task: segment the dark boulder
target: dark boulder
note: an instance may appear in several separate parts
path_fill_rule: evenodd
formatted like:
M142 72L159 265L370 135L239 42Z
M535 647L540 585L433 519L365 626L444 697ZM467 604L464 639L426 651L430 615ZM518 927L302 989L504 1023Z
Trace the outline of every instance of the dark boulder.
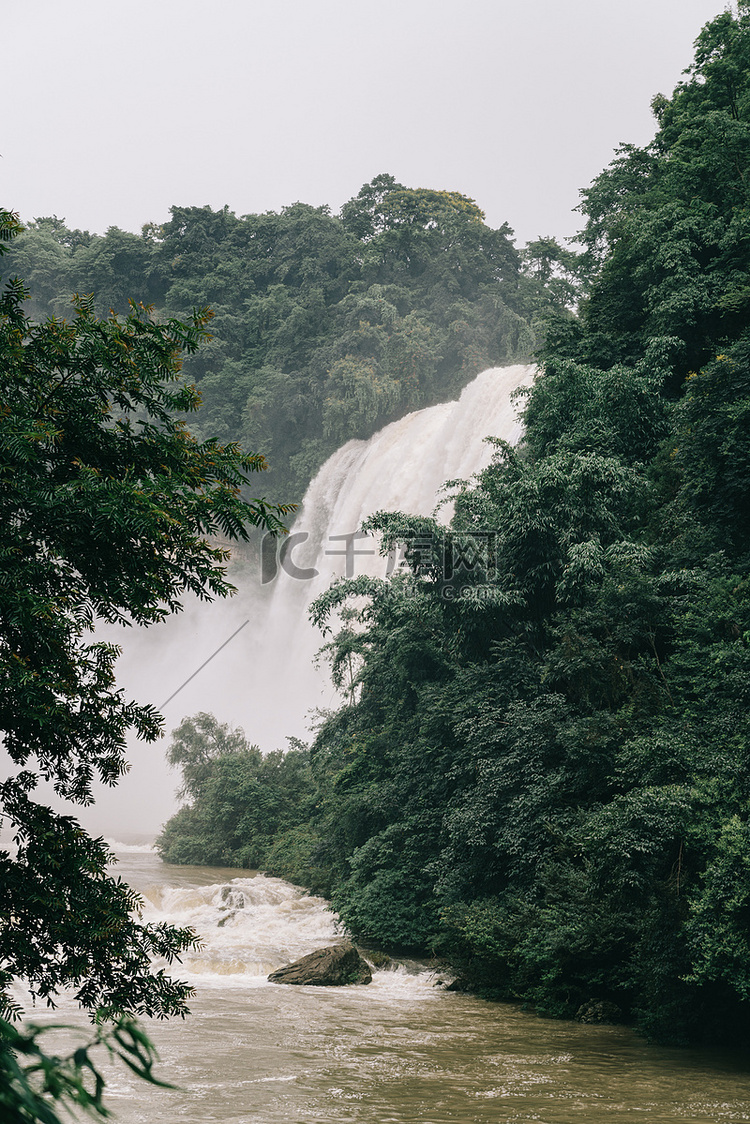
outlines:
M591 999L579 1007L575 1017L576 1021L588 1024L614 1024L622 1022L623 1016L621 1009L615 1004L605 1000Z
M370 967L350 942L344 942L337 945L317 950L289 965L275 971L268 976L269 982L299 985L334 986L370 983L372 978Z

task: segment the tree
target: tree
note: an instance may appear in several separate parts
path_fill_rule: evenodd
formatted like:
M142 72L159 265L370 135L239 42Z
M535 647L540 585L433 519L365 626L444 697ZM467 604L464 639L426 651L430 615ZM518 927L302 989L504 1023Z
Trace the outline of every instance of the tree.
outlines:
M22 1031L0 1018L0 1113L5 1124L63 1124L58 1110L65 1108L71 1115L77 1110L101 1120L112 1116L103 1099L106 1083L92 1055L93 1051L121 1060L135 1074L150 1084L173 1088L153 1076L152 1068L157 1056L153 1046L133 1018L123 1016L110 1028L99 1027L92 1040L80 1045L67 1057L45 1053L42 1044L46 1031L72 1028L34 1025Z
M90 633L98 620L145 626L179 610L185 592L208 600L233 592L223 567L229 553L214 538L247 539L249 525L280 531L289 507L243 496L251 474L266 467L261 456L244 454L238 446L196 441L179 416L196 411L200 396L180 375L181 355L194 352L207 335L208 311L197 312L185 323L172 319L159 324L150 308L133 306L127 318L97 319L90 298L75 298L72 321L52 319L34 326L24 315L25 288L11 279L0 297L0 728L5 750L18 771L0 784L0 820L13 830L18 853L0 852L0 994L5 1012L15 1010L6 989L17 978L50 1005L61 988L71 988L81 1006L109 1017L124 1012L161 1016L185 1013L189 988L150 968L153 955L172 961L195 940L191 931L140 923L133 915L140 905L136 894L105 871L111 856L102 841L91 839L71 817L60 815L32 799L39 778L52 782L57 795L83 805L91 803L94 778L113 785L126 769L125 738L129 729L148 742L159 737L163 721L153 707L132 703L114 683L115 645L92 641ZM20 231L17 215L0 211L0 250Z
M653 142L643 149L622 145L616 158L583 193L581 208L588 221L580 237L594 271L573 356L601 368L639 359L656 339L668 357L671 391L677 391L686 376L714 357L717 348L746 329L748 305L748 203L750 199L750 8L743 1L736 16L726 11L705 26L697 39L695 60L670 99L659 95L651 104L659 126Z
M200 797L211 774L214 762L221 757L246 751L250 749L243 731L220 722L211 714L200 712L193 718L185 718L173 733L167 752L167 760L171 766L180 768L183 779L178 795L182 799L196 800Z
M168 752L169 763L181 769L183 782L178 795L190 801L168 821L155 844L164 861L174 863L210 863L249 867L267 866L267 858L274 844L309 818L315 795L307 749L293 738L287 752L275 751L263 756L257 746L249 744L242 729L220 723L213 715L201 712L191 718L186 718L173 733Z
M167 223L146 225L138 236L111 227L104 236L70 229L58 217L39 218L14 242L7 271L24 278L34 294L28 314L37 319L68 314L70 292L95 292L96 314L127 313L127 298L155 304L160 316L184 319L191 309L208 305L214 313L212 339L185 360L184 374L199 387L204 404L192 432L224 442L238 441L267 457L271 475L268 491L300 499L311 477L343 440L369 436L387 422L415 408L455 398L478 370L532 355L550 311L568 324L572 282L577 273L575 254L544 243L553 265L546 282L524 271L507 225L492 231L475 202L456 192L408 188L381 174L335 215L328 208L296 203L277 212L236 216L226 207L173 207Z

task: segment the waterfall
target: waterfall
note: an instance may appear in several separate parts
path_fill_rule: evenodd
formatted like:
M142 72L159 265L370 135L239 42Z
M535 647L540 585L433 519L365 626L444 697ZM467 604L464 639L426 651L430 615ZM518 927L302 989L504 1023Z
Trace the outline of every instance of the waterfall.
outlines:
M416 515L431 515L446 479L469 478L488 464L493 451L483 438L494 435L514 444L522 433L513 392L532 383L535 367L518 365L483 371L465 389L458 400L418 410L383 428L368 440L351 440L330 457L311 483L289 537L284 565L275 553L262 568L233 566L230 576L240 594L224 603L187 602L185 612L154 628L124 634L116 629L108 638L124 645L117 679L134 698L159 706L177 692L163 711L168 732L186 716L207 710L223 721L243 727L249 740L267 751L285 747L288 735L308 740L309 712L337 707L339 700L324 670L314 667L314 656L324 641L308 619L309 604L337 577L345 574L348 543L351 573L385 577L386 560L378 554L378 541L352 538L364 519L378 510L397 510ZM159 748L132 745L129 756L134 768L115 790L100 790L92 820L99 830L110 830L110 816L132 830L150 830L173 813L175 778L168 772ZM177 690L246 621L247 625L181 690ZM443 507L439 517L447 523L450 513Z
M364 520L380 509L427 516L433 513L446 480L470 478L489 464L493 450L484 438L495 435L514 445L520 437L519 407L512 394L531 384L536 369L528 364L485 370L466 387L458 400L416 411L383 428L367 441L351 440L330 457L309 485L300 512L291 529L286 569L279 567L270 609L264 628L267 662L263 677L267 684L263 696L285 682L295 691L294 709L285 705L286 733L301 737L306 713L315 707L330 708L338 701L324 673L314 666L314 656L323 641L308 619L309 605L338 577L356 575L386 576L387 560L379 554L377 539L353 537ZM438 513L442 522L449 521L450 508L445 505Z
M431 515L445 480L470 477L488 465L493 451L484 438L495 435L515 445L521 434L517 403L512 398L513 392L532 383L535 367L519 365L486 370L469 383L457 401L417 410L383 428L367 441L351 440L328 459L309 486L299 515L290 531L309 535L299 552L300 566L318 568L319 576L310 583L306 603L344 572L343 542L339 536L351 534L376 510L402 511L414 515ZM359 553L355 572L383 576L384 559ZM274 600L286 599L289 583L283 574ZM354 545L358 551L375 546L373 542ZM447 522L448 512L443 510L442 519Z

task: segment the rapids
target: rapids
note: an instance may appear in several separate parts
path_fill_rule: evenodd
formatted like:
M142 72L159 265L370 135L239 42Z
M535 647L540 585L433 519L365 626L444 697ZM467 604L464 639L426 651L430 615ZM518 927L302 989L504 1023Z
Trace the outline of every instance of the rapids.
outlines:
M631 1124L635 1118L661 1124L750 1121L750 1075L745 1058L722 1052L687 1051L650 1046L625 1027L591 1026L542 1019L514 1005L493 1003L443 990L431 965L414 963L375 972L372 985L337 988L293 987L266 983L265 972L339 936L338 922L321 901L280 880L235 870L165 866L153 853L115 846L120 853L117 871L143 894L145 918L193 924L205 941L203 950L187 958L175 973L198 988L189 1019L146 1026L161 1053L157 1076L181 1087L175 1090L151 1088L120 1067L107 1068L108 1102L121 1124L378 1124L527 1124ZM65 1001L58 1012L30 1011L33 1021L86 1023ZM68 1031L59 1048L71 1044Z

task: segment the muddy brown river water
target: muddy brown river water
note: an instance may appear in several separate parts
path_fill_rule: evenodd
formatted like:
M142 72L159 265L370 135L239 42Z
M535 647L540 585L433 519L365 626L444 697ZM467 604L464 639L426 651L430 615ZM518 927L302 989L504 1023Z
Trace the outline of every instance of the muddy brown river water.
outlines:
M542 1019L513 1005L495 1004L439 989L427 967L415 964L375 973L372 985L341 988L302 988L267 984L265 977L272 969L337 938L336 919L319 899L306 896L287 883L243 871L165 866L148 850L120 852L119 872L145 896L147 917L193 925L205 939L204 949L186 960L179 975L198 987L190 1019L148 1027L162 1058L159 1075L181 1087L174 1091L152 1089L118 1069L109 1072L109 1104L122 1124L310 1124L321 1121L342 1124L487 1124L495 1122L562 1124L648 1120L652 1124L750 1121L750 1060L736 1053L654 1048L623 1027L594 1027ZM70 1021L71 1012L62 1007L54 1021ZM52 1021L36 1011L36 1021Z

